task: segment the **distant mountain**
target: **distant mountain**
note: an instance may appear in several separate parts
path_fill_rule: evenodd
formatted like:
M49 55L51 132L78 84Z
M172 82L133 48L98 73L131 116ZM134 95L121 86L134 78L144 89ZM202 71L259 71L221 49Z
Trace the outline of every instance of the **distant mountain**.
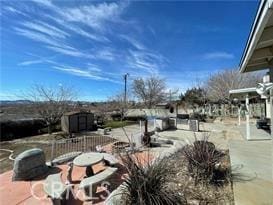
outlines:
M29 100L0 100L0 105L9 105L24 104L29 104L32 102Z

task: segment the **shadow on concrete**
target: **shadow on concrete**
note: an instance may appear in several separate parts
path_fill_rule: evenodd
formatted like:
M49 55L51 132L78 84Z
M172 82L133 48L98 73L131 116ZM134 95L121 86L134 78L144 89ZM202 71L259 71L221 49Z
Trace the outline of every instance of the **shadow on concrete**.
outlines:
M47 176L54 174L55 174L59 173L63 170L57 167L49 167L49 168L46 174L45 174L41 176L36 177L30 180L33 181L37 181L45 179Z
M107 180L105 181L109 184L104 184L107 185L107 186L101 189L98 190L100 191L97 191L92 200L88 200L88 201L92 201L92 204L101 203L108 197L110 191L111 192L114 190L123 183L124 179L124 174L128 173L127 172L127 171L123 165L119 164L115 166L118 168L118 172L117 172L111 177Z
M164 130L167 131L175 131L179 130L183 131L194 132L194 131L187 129L180 128L176 128L174 129L170 129ZM210 132L212 131L206 130L200 130L197 132ZM159 131L159 133L160 133L160 132ZM163 131L163 132L164 132L164 131Z
M251 175L249 173L249 175L242 172L241 171L244 167L244 165L242 164L235 166L232 167L232 175L231 175L233 183L236 182L247 182L255 180L257 178L257 174L256 173Z

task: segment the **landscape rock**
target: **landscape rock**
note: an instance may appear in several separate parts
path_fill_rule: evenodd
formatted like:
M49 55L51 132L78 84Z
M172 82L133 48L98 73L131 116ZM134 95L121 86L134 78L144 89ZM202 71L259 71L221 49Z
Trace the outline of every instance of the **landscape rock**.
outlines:
M48 170L48 167L46 166L45 155L43 151L43 150L36 148L28 150L27 150L20 154L15 158L13 170L13 175L12 179L13 181L22 180L30 180L37 177L44 175Z

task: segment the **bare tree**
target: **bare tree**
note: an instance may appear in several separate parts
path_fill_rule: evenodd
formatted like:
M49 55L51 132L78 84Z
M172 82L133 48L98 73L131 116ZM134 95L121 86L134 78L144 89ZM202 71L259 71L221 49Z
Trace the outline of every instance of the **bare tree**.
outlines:
M28 94L27 93L27 98L32 101L33 108L38 115L45 121L48 128L48 133L51 134L52 132L52 126L59 122L62 116L65 112L69 110L69 108L74 107L71 103L75 98L75 93L73 89L69 87L60 86L57 88L50 88L40 85L35 85L35 87L34 85Z
M145 78L147 79L139 78L134 80L132 86L133 91L137 98L143 102L145 106L147 106L149 108L153 107L153 106L162 101L165 99L165 93L166 87L165 80L155 76L151 76L153 77Z
M229 95L229 90L243 88L252 87L256 87L257 83L261 81L262 77L261 73L247 73L243 74L238 71L238 69L234 69L230 70L226 69L226 70L221 71L211 76L205 83L205 89L209 99L213 101L226 100L228 99Z
M121 112L123 107L124 107L124 93L120 92L116 94L110 97L109 97L107 102L109 106L109 110L110 109L109 111L119 111Z

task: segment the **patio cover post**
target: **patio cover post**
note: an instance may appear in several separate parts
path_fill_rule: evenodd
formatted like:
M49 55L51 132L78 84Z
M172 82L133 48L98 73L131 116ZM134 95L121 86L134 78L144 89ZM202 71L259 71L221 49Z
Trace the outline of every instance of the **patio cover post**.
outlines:
M273 89L270 89L270 99L269 97L270 101L270 133L272 140L273 138ZM273 155L272 156L273 158Z
M273 88L271 88L269 92L270 96L269 94L270 110L270 118L271 124L270 128L271 132L271 137L273 140ZM269 70L270 82L273 82L273 68L270 68ZM272 150L272 158L273 156L273 148ZM273 168L272 171L273 173Z
M246 98L246 102L245 100L246 108L246 139L249 140L250 138L250 131L249 116L249 96L247 93Z
M241 125L241 106L238 106L238 125Z

